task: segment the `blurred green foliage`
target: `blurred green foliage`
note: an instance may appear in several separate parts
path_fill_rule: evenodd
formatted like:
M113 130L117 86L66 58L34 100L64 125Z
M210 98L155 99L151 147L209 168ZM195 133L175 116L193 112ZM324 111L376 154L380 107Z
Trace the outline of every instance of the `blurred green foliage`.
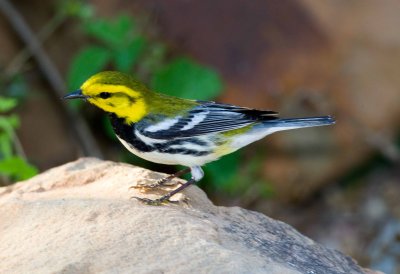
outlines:
M73 59L71 67L69 71L68 80L68 86L71 90L76 89L88 78L92 75L98 72L107 65L109 61L111 56L107 49L95 46L90 46L85 48Z
M11 113L17 106L19 102L16 97L0 96L0 166L1 184L6 184L12 181L18 181L27 179L37 174L37 169L26 161L21 148L15 131L20 125L19 117L15 114ZM8 85L1 83L2 90L6 90L15 95L13 96L18 96L17 87L22 88L26 86L21 83L21 79L17 78Z
M210 100L215 98L222 92L222 83L219 76L216 72L194 62L187 58L180 57L175 59L161 67L159 70L155 71L151 81L151 88L155 90L161 91L172 96L181 97L189 99L206 100Z
M87 78L96 73L110 68L134 75L142 81L149 83L151 88L172 95L187 98L206 100L213 99L221 93L223 85L219 75L213 70L202 65L187 57L179 57L166 61L166 47L155 41L150 41L140 29L133 18L125 15L121 15L113 19L104 19L95 17L81 21L82 29L85 34L94 39L94 43L84 46L73 59L67 76L69 90L77 89Z
M12 180L15 181L25 180L30 178L37 174L38 172L37 168L31 165L24 159L19 156L11 156L13 157L6 158L0 161L0 172L1 174L6 176Z
M56 3L58 4L57 5L56 12L64 17L76 17L82 19L90 18L93 16L94 12L93 7L90 5L81 0L61 0Z
M238 151L223 157L217 161L204 166L206 182L212 182L212 187L226 196L236 197L241 196L246 196L248 191L252 189L257 189L257 195L263 197L270 197L274 193L269 184L266 184L261 173L262 168L261 166L263 162L261 158L256 156L245 161L241 151ZM225 171L233 171L231 172L223 172Z
M81 50L74 59L71 65L68 76L68 84L69 88L74 89L78 88L86 79L97 72L104 70L108 65L112 64L116 70L128 73L131 72L133 67L136 63L143 51L147 42L145 38L137 33L133 19L127 16L120 16L113 20L97 19L86 20L82 22L84 32L89 36L96 39L96 45L88 45Z
M91 43L83 47L72 60L68 75L68 87L72 90L76 89L88 78L92 75L103 70L113 69L134 75L139 80L146 83L154 90L178 97L201 100L211 100L220 95L223 89L223 83L217 72L210 68L200 64L190 58L181 56L170 56L166 45L148 37L143 29L132 16L122 15L108 19L96 17L93 13L90 17L87 11L92 9L82 4L82 8L86 11L79 11L75 4L68 7L79 18L82 31L89 37L93 39ZM236 152L204 167L207 175L203 183L214 189L220 189L233 194L241 192L255 178L250 174L255 174L254 170L248 170L243 176L239 174L241 153ZM116 140L108 119L104 119L102 123L107 135L114 140ZM133 159L130 155L129 162L144 165L152 165L137 159ZM126 152L122 152L121 157L126 159ZM253 169L259 168L253 165Z

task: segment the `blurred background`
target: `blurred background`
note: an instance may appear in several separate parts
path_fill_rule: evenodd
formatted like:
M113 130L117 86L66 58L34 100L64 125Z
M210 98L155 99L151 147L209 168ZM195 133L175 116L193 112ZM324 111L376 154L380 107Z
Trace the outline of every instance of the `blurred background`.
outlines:
M205 167L206 176L200 185L217 205L245 207L286 222L314 240L352 256L363 266L391 273L400 273L400 31L400 2L396 0L377 1L335 0L285 0L279 1L211 0L197 1L189 0L83 1L73 0L45 1L0 0L0 186L29 178L40 172L84 156L93 156L110 160L127 162L163 172L174 172L178 167L156 165L141 160L129 154L115 138L106 116L94 107L77 102L63 102L59 98L69 91L77 89L84 80L96 72L109 69L127 72L161 92L191 99L212 100L256 108L276 110L284 117L334 115L338 124L329 127L298 130L278 133Z

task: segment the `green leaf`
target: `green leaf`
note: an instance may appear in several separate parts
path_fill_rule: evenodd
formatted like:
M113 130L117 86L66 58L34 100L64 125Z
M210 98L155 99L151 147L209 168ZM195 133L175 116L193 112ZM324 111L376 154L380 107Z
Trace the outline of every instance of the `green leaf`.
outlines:
M19 157L15 156L16 157L7 158L0 161L0 173L7 176L12 178L18 181L21 180L25 180L37 174L38 172L37 168L27 163L26 161Z
M8 158L12 156L12 141L9 135L5 133L0 133L0 157L3 158Z
M0 116L0 129L10 136L14 135L13 134L13 130L18 127L19 127L19 119L17 115L13 114L14 115L4 116Z
M214 70L202 66L187 58L177 58L157 71L154 75L151 81L151 87L156 90L173 96L182 97L190 99L207 100L213 99L221 93L222 89L222 83L220 78Z
M7 112L11 110L18 105L18 100L14 98L0 96L0 112Z
M73 60L68 73L68 88L72 90L79 88L80 85L91 76L96 73L101 71L107 64L110 60L111 56L110 52L106 49L101 47L92 46L83 49L82 51L77 54Z
M61 14L67 16L75 16L82 19L87 19L93 17L94 12L92 6L83 2L84 1L74 0L64 0L59 2L58 9Z
M126 47L132 40L134 36L135 28L135 24L132 18L128 16L123 15L118 17L113 20L100 19L89 21L85 24L85 29L88 34L92 36L115 49L117 48Z
M20 120L18 115L16 114L10 114L12 115L5 116L5 117L12 128L15 129L19 127L20 125ZM2 117L4 117L3 115Z
M114 54L114 60L117 70L124 72L129 72L140 56L143 51L144 47L145 47L146 41L143 37L139 37L135 39L125 48L123 48L119 50L116 50Z
M239 151L225 156L219 160L206 165L204 168L205 174L205 181L208 186L212 186L215 190L234 196L242 195L246 193L250 187L255 188L260 196L266 198L273 196L274 192L272 186L264 181L259 171L262 169L262 160L258 157L254 157L248 160L243 164L242 154Z
M223 157L217 161L208 164L204 167L205 173L208 178L208 181L212 183L215 188L225 190L231 192L234 190L235 184L236 179L238 175L239 166L240 162L240 152L237 152L230 154Z

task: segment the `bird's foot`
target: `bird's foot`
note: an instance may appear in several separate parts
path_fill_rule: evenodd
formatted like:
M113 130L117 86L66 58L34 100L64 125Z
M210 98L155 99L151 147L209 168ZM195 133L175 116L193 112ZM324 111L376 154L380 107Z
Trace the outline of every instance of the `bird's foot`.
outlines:
M190 172L191 170L190 168L186 168L184 169L179 171L174 174L165 177L158 180L153 183L149 184L139 184L129 187L132 188L144 190L154 189L163 186L174 186L178 184L181 186L185 183L183 183L172 180L185 174Z
M180 192L187 187L196 182L195 179L191 179L177 188L173 190L161 197L157 199L153 200L146 198L132 197L146 204L151 205L155 205L157 206L167 202L170 203L178 203L180 202L171 201L170 198L176 194Z
M145 190L150 190L165 186L169 186L182 185L182 183L177 181L173 181L169 176L158 180L152 183L139 184L131 186L130 188Z
M178 184L181 185L183 184L181 182L172 180L172 179L176 177L169 176L160 179L155 182L156 183L151 184L152 187L165 186L173 186Z
M173 201L169 200L169 197L164 197L164 196L160 198L156 199L142 198L134 196L135 197L131 197L131 199L135 199L143 203L143 204L155 206L161 206L161 205L170 203L174 203L175 204L180 202L176 201Z
M128 187L131 189L131 188L135 189L144 190L154 189L158 187L159 185L156 183L153 183L149 184L139 184Z

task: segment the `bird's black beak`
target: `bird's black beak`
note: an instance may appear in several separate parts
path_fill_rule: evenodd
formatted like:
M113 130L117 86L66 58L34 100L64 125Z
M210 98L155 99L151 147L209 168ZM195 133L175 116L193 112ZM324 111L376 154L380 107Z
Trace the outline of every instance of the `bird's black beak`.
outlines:
M80 89L78 90L77 90L66 95L61 98L64 99L86 99L89 97L87 96L82 94L82 90Z

